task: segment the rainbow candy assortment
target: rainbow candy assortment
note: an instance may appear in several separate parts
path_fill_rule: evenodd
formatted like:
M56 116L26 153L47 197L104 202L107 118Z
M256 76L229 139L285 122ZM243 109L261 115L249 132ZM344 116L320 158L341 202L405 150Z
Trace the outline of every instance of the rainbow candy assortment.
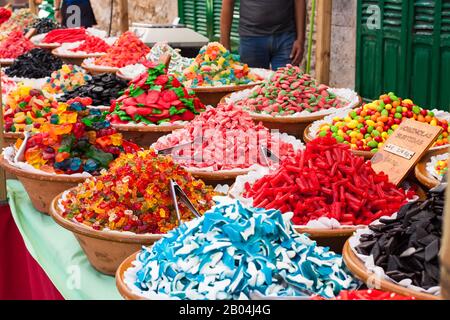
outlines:
M108 168L109 163L123 152L136 152L139 147L122 139L122 135L111 128L109 123L99 110L89 109L85 107L91 103L91 98L77 98L65 103L60 103L58 107L59 113L51 115L50 119L41 125L37 134L31 136L26 142L25 161L37 169L48 172L60 174L64 173L69 174L86 172L96 175L103 168Z
M135 233L152 233L156 234L165 233L177 226L177 221L172 200L169 191L169 179L173 179L182 188L199 212L203 213L213 205L212 197L214 192L211 187L205 185L203 181L194 179L189 173L174 163L171 157L158 155L152 149L132 154L123 154L111 164L110 169L104 172L98 177L88 179L74 190L70 191L63 203L65 210L63 216L68 219L72 219L98 230L104 229L122 231L129 231ZM195 216L182 204L179 205L182 220L190 220Z
M185 86L194 88L198 87L207 86L241 85L248 84L255 81L262 80L257 76L251 74L248 65L241 63L239 55L232 54L221 44L217 42L212 42L202 48L192 64L183 71L184 76L183 79Z
M43 90L48 92L52 94L64 93L75 90L77 88L86 84L87 81L91 79L91 77L85 73L84 69L78 66L74 65L69 65L65 64L58 70L53 72L44 85Z
M6 98L6 102L4 109L5 132L22 132L26 130L32 131L39 128L51 115L59 113L61 110L58 106L57 102L40 90L34 89L29 86L19 85L15 90L10 91Z
M245 207L237 200L219 197L218 204L201 217L183 224L150 247L144 247L138 255L134 266L125 272L125 282L136 294L149 298L196 299L250 299L254 294L265 296L292 296L303 295L298 288L330 298L334 297L342 290L355 288L356 282L349 274L344 265L341 256L318 246L304 234L297 234L290 225L288 215L283 216L280 211Z

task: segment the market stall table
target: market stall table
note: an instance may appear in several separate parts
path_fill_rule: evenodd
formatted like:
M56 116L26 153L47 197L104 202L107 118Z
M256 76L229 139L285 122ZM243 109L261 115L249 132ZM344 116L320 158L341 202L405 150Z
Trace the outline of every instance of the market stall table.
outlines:
M15 180L8 180L7 184L9 199L12 215L28 250L33 258L37 261L57 289L65 299L85 300L98 299L116 300L121 298L115 286L115 278L103 275L92 268L74 236L68 231L58 226L49 216L43 215L34 209L30 200L21 183Z

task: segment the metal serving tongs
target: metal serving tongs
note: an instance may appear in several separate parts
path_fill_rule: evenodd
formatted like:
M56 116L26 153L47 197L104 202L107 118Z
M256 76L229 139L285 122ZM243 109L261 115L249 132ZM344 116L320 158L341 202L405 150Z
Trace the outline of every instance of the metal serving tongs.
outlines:
M169 188L172 199L177 216L178 221L180 226L182 222L181 220L181 216L178 205L178 199L198 218L202 216L200 214L182 189L174 180L170 179L169 184Z
M263 145L261 145L260 148L260 152L263 156L263 158L268 167L272 170L274 170L274 169L271 163L280 163L280 159L269 149L267 148ZM268 161L271 160L272 162Z

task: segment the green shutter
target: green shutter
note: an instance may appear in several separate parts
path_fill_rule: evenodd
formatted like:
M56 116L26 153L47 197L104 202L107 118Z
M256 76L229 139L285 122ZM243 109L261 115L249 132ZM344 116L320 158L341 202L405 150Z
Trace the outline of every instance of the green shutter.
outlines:
M182 23L187 25L190 28L208 37L212 41L218 41L220 38L220 19L222 3L222 0L179 0L178 5L179 15ZM235 4L231 37L233 48L236 48L239 42L238 28L239 20L239 0L235 0Z
M448 89L450 81L450 0L415 0L411 1L391 0L358 0L357 61L356 88L364 98L375 99L379 94L391 91L397 92L400 96L412 98L415 102L427 108L438 107L448 110L450 106L450 93ZM370 5L377 5L381 9L381 29L370 30L366 23L370 15L367 10Z

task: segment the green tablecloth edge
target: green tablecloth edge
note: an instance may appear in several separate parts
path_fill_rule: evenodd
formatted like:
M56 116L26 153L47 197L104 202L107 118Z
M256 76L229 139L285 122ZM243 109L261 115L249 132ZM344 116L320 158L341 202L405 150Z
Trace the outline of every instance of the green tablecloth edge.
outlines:
M26 246L31 256L35 259L64 298L68 300L97 299L101 300L106 299L116 300L117 299L122 299L115 285L115 278L110 276L104 275L95 270L89 263L78 242L70 231L65 230L54 222L52 218L37 211L32 205L28 195L19 181L15 180L7 180L8 200L13 218ZM72 262L80 266L80 273L82 278L89 278L81 283L83 290L76 290L68 288L67 284L68 274L64 272L64 268L58 269L65 266L67 268L70 264L64 265L63 262ZM53 242L42 234L39 234L40 231L47 231L53 235L55 239L62 240ZM58 250L64 242L73 252L66 255L65 250ZM39 230L37 235L33 234L34 230ZM62 265L55 266L59 261ZM33 223L36 228L32 227Z

